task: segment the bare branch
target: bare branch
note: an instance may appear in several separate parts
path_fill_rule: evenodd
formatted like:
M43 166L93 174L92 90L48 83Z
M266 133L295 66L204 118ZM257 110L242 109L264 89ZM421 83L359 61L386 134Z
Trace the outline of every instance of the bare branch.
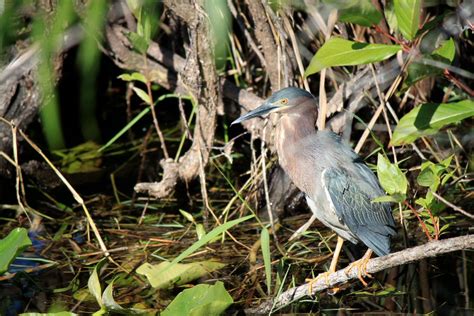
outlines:
M368 263L366 272L372 274L387 269L423 259L455 251L474 248L474 235L465 235L467 236L456 237L438 241L432 241L422 245L407 249L382 257L371 259ZM281 294L273 300L267 301L255 308L245 311L251 314L267 314L281 308L310 294L309 289L309 284L305 284L289 289ZM358 269L353 267L347 274L344 268L329 275L328 282L323 278L312 284L312 290L311 295L349 281L358 278Z

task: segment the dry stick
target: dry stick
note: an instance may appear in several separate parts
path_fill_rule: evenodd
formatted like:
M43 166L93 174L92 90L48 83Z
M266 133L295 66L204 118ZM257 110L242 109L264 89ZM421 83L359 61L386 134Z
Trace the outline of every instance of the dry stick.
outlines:
M474 248L474 235L468 235L464 236L456 237L438 241L432 241L422 245L406 249L383 257L379 257L372 259L368 262L366 272L369 273L374 273L394 267L413 262L425 258L433 257L450 252ZM256 308L247 310L246 312L258 314L265 314L281 308L310 294L313 295L318 292L334 287L339 284L347 283L350 280L358 278L358 269L356 267L346 273L346 268L337 271L329 275L327 281L323 278L312 284L312 293L309 293L309 284L305 284L285 291L273 300L266 301Z
M290 24L288 17L284 14L282 16L284 25L287 30L288 33L293 47L294 53L298 67L303 83L304 88L308 91L310 91L310 90L307 78L304 75L304 67L301 59L301 55L299 50L298 45L293 29Z
M24 205L23 204L21 197L20 190L22 191L22 195L25 196L25 192L24 191L22 174L20 165L19 164L18 156L17 141L17 132L18 130L16 126L12 123L10 125L12 133L13 154L14 158L14 165L16 169L16 194L17 200L21 210L22 210L28 219L31 225L32 223L31 219L29 216ZM3 117L2 120L4 120Z
M154 125L157 133L160 140L161 146L165 159L169 159L169 155L166 146L164 137L159 125L157 117L155 110L155 105L153 101L152 91L151 86L151 81L147 79L146 82L147 92L150 103L149 106L151 110L153 122ZM146 58L145 61L146 63Z
M432 191L433 196L434 196L442 202L450 207L454 210L472 219L474 219L474 215L469 213L461 208L453 204L445 199L441 196L437 194L438 193Z
M319 98L319 105L320 109L318 127L319 130L324 130L326 123L327 107L328 109L327 98L325 88L326 69L322 69L320 75ZM327 27L327 31L325 35L325 40L327 41L329 39L337 19L337 10L332 10L328 18Z
M21 135L28 143L45 161L61 180L66 186L72 194L74 198L82 207L86 215L88 221L100 246L101 249L106 256L110 256L103 240L92 218L82 198L75 190L71 185L61 173L51 162L36 144L32 141L29 138L23 131L19 130L18 131ZM14 124L1 117L0 119L9 125L13 128Z

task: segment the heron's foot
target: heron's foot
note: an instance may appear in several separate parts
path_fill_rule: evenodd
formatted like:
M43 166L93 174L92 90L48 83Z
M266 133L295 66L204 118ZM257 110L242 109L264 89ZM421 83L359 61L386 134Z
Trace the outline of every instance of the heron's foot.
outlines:
M362 284L366 287L368 284L364 279L364 277L373 278L368 272L367 274L367 265L370 259L370 255L368 256L364 255L361 259L356 261L352 263L345 269L345 274L349 273L352 269L357 268L357 273L358 277Z
M312 295L313 291L312 292L313 286L313 284L320 280L322 278L326 279L325 280L326 285L329 285L329 276L336 271L327 271L329 272L324 272L319 274L316 278L309 278L304 281L308 282L308 287L309 295ZM336 287L334 287L330 289L329 288L330 294L335 294L340 291L340 288Z

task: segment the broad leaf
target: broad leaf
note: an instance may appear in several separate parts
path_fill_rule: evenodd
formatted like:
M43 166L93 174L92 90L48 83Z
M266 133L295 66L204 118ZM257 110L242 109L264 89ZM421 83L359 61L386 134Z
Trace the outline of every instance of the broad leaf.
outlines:
M393 195L399 194L400 195L406 195L407 192L408 182L405 176L396 164L391 164L389 160L382 155L378 153L377 170L377 175L380 182L383 188L388 194Z
M213 261L207 261L195 262L187 264L176 264L169 268L171 262L165 261L156 265L152 265L148 263L144 263L137 269L136 273L146 276L148 281L152 287L160 289L167 289L171 288L175 285L181 285L186 284L201 277L206 275L211 272L221 268L225 266L225 264ZM166 269L166 273L161 273Z
M201 284L189 289L184 290L179 294L176 297L161 314L163 316L186 315L197 316L220 315L233 303L233 300L226 290L222 282L218 281L213 285Z
M420 21L421 4L421 0L394 0L394 8L397 19L399 29L406 40L412 40L415 36L418 30Z
M0 240L0 276L7 271L9 266L17 256L21 254L26 248L32 245L31 240L29 239L27 230L24 228L14 228L4 239Z
M413 141L422 136L434 134L446 125L458 122L466 118L474 116L474 101L470 100L464 100L453 103L443 103L439 104L429 103L423 104L415 108L403 117L398 124L393 134L392 143L395 146L412 143Z
M402 48L398 45L394 45L372 44L356 42L351 41L336 37L335 37L328 40L318 51L312 59L310 64L306 70L305 75L306 76L316 73L325 68L335 66L345 66L367 64L373 62L381 61L386 59L397 53Z

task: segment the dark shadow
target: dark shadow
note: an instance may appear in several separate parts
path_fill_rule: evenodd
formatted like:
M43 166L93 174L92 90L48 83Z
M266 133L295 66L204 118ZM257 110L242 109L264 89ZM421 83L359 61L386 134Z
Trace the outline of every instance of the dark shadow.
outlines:
M427 104L423 104L420 108L417 116L414 123L415 127L419 130L425 130L429 128L430 128L430 123L439 105L440 104L428 103Z

